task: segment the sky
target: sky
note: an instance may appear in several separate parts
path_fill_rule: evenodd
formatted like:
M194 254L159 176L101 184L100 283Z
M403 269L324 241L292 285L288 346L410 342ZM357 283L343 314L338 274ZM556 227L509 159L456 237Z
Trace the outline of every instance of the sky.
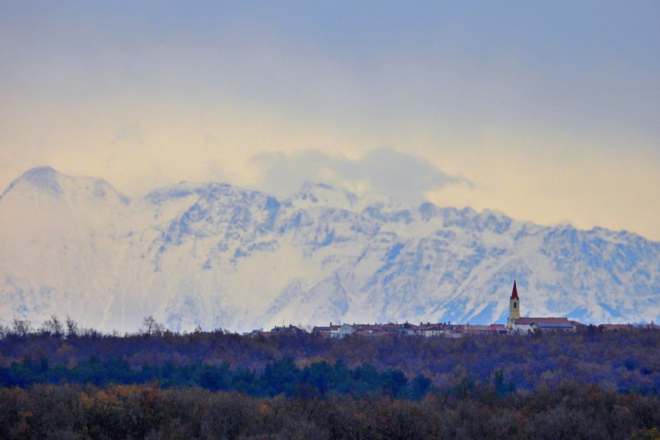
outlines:
M0 1L0 188L5 188L29 168L48 165L65 174L102 177L129 197L141 197L153 189L183 181L219 181L268 192L283 198L293 193L306 181L323 181L363 194L376 191L413 205L429 200L437 205L499 210L516 219L547 225L568 223L578 228L626 229L660 242L660 26L659 1L497 1L247 1Z

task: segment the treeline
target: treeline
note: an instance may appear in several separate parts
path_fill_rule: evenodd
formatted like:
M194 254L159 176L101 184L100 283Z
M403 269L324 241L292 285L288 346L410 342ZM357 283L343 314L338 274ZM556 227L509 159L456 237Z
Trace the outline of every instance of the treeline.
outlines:
M352 370L369 364L378 371L399 370L412 382L418 375L429 379L434 387L441 390L455 387L466 378L478 383L493 383L496 375L519 390L531 390L545 386L553 387L567 378L581 385L595 384L603 389L622 393L633 392L656 395L660 386L660 332L637 330L600 333L596 328L576 333L539 334L531 336L475 335L458 339L400 336L368 337L352 336L339 340L324 338L314 334L286 334L267 336L243 336L222 331L205 332L199 331L183 334L162 330L154 323L150 331L124 336L104 334L90 330L82 331L71 321L60 330L22 331L20 327L0 335L0 365L10 369L13 362L22 365L27 358L36 363L46 359L51 369L59 364L70 369L95 357L102 363L118 359L134 373L154 367L206 365L216 368L228 362L230 371L250 371L259 376L267 365L290 357L301 371L313 364L325 362L333 367L339 361ZM69 332L68 325L75 331Z
M351 370L341 360L332 365L325 362L318 362L300 369L290 357L268 363L260 373L243 367L232 369L227 361L221 365L210 365L199 362L181 365L168 362L162 366L146 364L135 370L121 357L108 357L105 361L93 356L88 360L69 367L62 364L51 365L46 358L35 360L26 357L21 363L14 362L8 367L0 366L0 387L28 387L35 384L56 384L73 383L106 386L112 384L131 385L135 384L156 383L163 388L178 387L199 387L212 391L236 391L255 397L273 397L281 394L288 397L340 395L349 394L356 396L372 395L394 398L410 398L418 400L424 397L431 387L431 380L418 374L410 383L401 370L387 370L379 373L374 366L366 364Z
M595 327L579 333L536 334L531 336L475 335L457 339L398 336L371 337L350 336L338 341L307 333L264 336L243 336L223 331L180 333L169 332L152 319L145 319L145 328L137 334L116 335L81 328L71 319L61 322L54 317L35 331L28 322L17 320L9 327L0 327L0 439L116 439L137 438L160 439L475 439L660 439L660 332L637 330L602 333Z
M323 399L310 396L257 398L234 392L212 392L198 388L159 388L151 386L112 386L105 388L75 385L35 385L29 388L0 388L0 439L178 439L254 439L376 440L509 439L517 440L596 439L600 440L653 439L660 437L660 406L657 398L633 393L628 395L600 390L597 386L580 386L571 381L564 381L554 388L543 388L533 392L513 393L503 397L497 393L494 385L466 385L460 394L430 393L420 401L370 397L334 396Z

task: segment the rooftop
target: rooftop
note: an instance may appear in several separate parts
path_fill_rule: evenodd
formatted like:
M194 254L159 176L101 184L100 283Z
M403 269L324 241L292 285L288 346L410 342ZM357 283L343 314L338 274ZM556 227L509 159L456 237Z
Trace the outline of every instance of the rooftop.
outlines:
M519 325L544 324L563 324L572 326L573 324L565 317L523 317L515 320L515 324Z

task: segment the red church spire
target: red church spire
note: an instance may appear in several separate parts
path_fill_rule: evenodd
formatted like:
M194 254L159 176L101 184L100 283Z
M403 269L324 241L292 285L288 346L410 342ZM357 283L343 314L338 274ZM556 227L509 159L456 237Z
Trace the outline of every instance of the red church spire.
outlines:
M514 282L512 294L510 299L519 299L518 296L516 282L514 279Z

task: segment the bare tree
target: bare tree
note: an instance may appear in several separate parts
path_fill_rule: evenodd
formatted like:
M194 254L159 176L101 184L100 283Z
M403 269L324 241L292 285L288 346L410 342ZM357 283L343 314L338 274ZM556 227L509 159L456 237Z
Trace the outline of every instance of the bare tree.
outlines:
M165 326L161 323L156 323L154 327L154 335L162 336L165 332L167 330Z
M44 322L40 330L43 333L49 334L55 337L62 337L64 334L64 326L62 322L58 319L56 315L51 315L51 318L45 321Z
M18 336L24 337L28 335L28 334L32 332L31 321L27 320L21 320L14 317L13 324L13 329L12 333Z
M75 336L77 336L79 332L79 327L77 323L71 318L67 314L66 321L66 333L68 337Z
M160 335L164 332L165 328L162 324L158 323L153 316L148 316L143 319L143 334L151 335L155 336L156 335Z

